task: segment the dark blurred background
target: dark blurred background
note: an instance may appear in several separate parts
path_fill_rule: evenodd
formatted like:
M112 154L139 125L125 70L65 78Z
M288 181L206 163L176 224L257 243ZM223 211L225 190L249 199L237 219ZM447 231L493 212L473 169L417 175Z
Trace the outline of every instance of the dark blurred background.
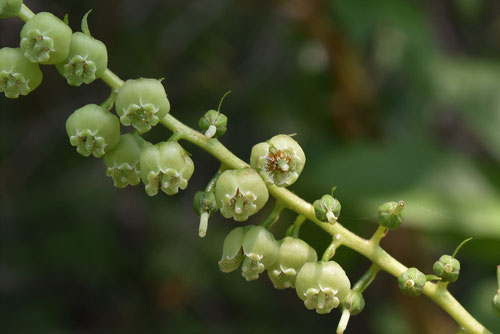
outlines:
M417 0L261 1L200 0L84 1L25 1L33 11L50 11L62 18L68 12L71 26L76 31L85 12L94 9L88 21L93 35L107 44L110 68L122 78L163 77L173 115L194 128L205 111L216 107L224 91L233 90L221 108L229 117L229 128L221 141L242 158L248 159L252 145L279 133L295 133L308 158L302 177L290 189L311 202L337 185L336 195L342 204L341 224L367 238L376 229L375 209L385 201L402 199L408 203L404 227L390 234L381 244L401 262L431 274L433 262L442 254L451 254L462 239L474 237L459 254L462 266L461 278L449 288L469 311L494 332L500 332L500 323L489 308L496 289L495 266L500 263L500 2L493 0ZM100 160L79 156L68 141L63 124L72 111L86 104L103 102L110 90L100 81L80 88L69 87L53 67L43 66L44 82L35 92L13 101L0 96L1 118L0 169L1 181L0 330L7 333L333 333L340 313L320 316L306 309L293 290L277 291L266 277L247 283L238 272L223 275L217 267L224 237L237 224L218 215L211 218L207 238L197 237L198 218L191 209L192 198L218 168L217 160L187 142L184 147L192 153L196 168L188 189L175 196L148 197L141 186L115 189ZM402 297L394 278L382 272L365 294L366 309L350 321L348 333L456 333L457 327L447 314L426 298ZM344 267L354 284L370 262L349 249L341 248L335 258ZM0 20L0 46L17 47L22 22L17 18ZM329 242L328 236L310 223L303 226L302 236L321 253ZM286 212L272 230L280 239L294 216ZM144 137L152 142L164 140L171 134L159 125ZM270 206L263 213L248 220L258 224Z

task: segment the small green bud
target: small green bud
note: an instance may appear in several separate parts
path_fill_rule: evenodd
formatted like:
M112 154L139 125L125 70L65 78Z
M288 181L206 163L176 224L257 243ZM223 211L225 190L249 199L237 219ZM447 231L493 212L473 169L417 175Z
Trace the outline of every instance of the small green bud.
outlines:
M21 41L20 46L23 51L25 56L29 61L44 64L55 64L63 61L68 55L71 41L72 31L68 25L52 14L47 12L40 12L25 23L20 34Z
M269 184L274 184L280 187L292 185L297 180L304 167L306 159L303 151L297 142L288 135L277 135L265 142L255 145L252 149L250 161L251 166L257 170L265 182Z
M266 185L256 171L250 168L243 169L227 170L221 174L216 183L215 197L219 208L223 216L227 218L233 217L238 222L244 221L257 212L264 206L268 199L269 195Z
M79 86L84 83L88 84L101 77L107 67L108 58L106 47L104 43L90 36L80 32L76 32L72 34L69 52L67 57L63 62L56 64L56 68L63 77L65 77L69 85L75 86Z
M214 110L208 110L204 115L201 119L200 117L199 126L200 128L208 138L216 138L222 136L226 132L227 128L228 117L218 111Z
M296 276L304 264L308 262L317 262L317 254L314 249L301 239L290 237L286 237L280 241L280 247L277 261L268 269L268 275L273 283L274 287L278 289L293 288L295 287Z
M73 112L67 120L66 125L66 130L72 146L76 146L77 152L86 157L92 155L97 158L103 157L105 153L113 149L118 143L120 136L120 125L117 117L98 105L93 104L89 104Z
M38 64L29 62L23 55L23 53L20 48L11 48L5 47L0 49L0 92L4 92L7 98L17 98L21 95L26 95L35 89L40 85L43 76Z
M243 237L250 227L249 225L244 227L238 227L232 230L226 237L224 241L222 257L218 263L219 267L222 271L226 273L231 272L237 269L243 260L244 258L242 247Z
M103 159L106 167L106 175L113 178L114 186L118 188L124 188L128 185L137 185L140 181L140 160L141 148L145 141L140 136L131 134L125 134L120 136L118 143L110 152L106 153Z
M218 209L215 198L215 194L210 191L198 191L194 197L193 204L193 208L198 215L200 215L204 212L211 214L215 213Z
M433 268L435 274L441 278L443 282L454 282L458 279L460 268L460 262L455 258L449 255L442 255L439 260L434 263Z
M161 120L166 116L170 109L170 105L164 88L159 79L152 79L140 78L135 80L131 79L126 81L120 89L118 93L115 106L117 114L119 115L121 123L126 126L132 126L142 133L147 132Z
M307 262L299 272L296 279L296 291L299 298L303 300L307 309L315 309L318 314L324 314L328 313L334 308L338 307L346 298L350 290L350 282L345 272L339 264L334 261Z
M412 267L403 273L398 277L398 284L400 289L404 295L409 296L418 296L423 293L423 289L427 280L425 275L416 268Z
M314 201L313 206L315 211L315 215L319 220L323 222L327 222L331 224L335 224L340 214L341 208L339 201L330 195L327 194L322 196L322 198Z
M141 152L140 160L141 174L141 178L145 186L146 193L150 196L156 195L159 188L168 195L172 195L178 193L179 189L186 189L188 182L194 171L194 163L182 147L181 145L173 141L159 143L155 145L145 146Z
M342 304L342 306L341 304L343 310L348 310L351 315L356 315L360 313L364 308L365 304L365 301L363 297L361 292L352 290L350 290L346 298Z
M245 234L242 243L244 258L242 265L242 276L248 281L257 279L261 273L275 263L278 257L279 250L279 246L272 233L262 226L252 226Z
M19 14L23 1L21 0L0 0L0 18L5 18L17 16Z
M392 230L398 228L402 222L403 218L401 212L407 204L403 200L398 202L389 202L385 203L378 208L378 221L381 226L388 228Z
M200 217L200 221L199 234L200 237L205 237L208 225L208 219L211 214L215 213L218 209L216 202L215 196L214 192L210 191L198 191L194 197L193 204L193 208Z

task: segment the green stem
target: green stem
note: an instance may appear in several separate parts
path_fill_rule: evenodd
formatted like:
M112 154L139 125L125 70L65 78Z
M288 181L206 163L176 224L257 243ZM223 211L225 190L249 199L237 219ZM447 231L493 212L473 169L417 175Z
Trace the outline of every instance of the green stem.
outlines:
M276 222L278 221L281 212L284 208L284 207L281 202L277 200L273 209L271 212L261 224L261 226L262 226L268 229Z
M215 191L215 185L220 175L222 174L223 170L222 168L219 168L215 175L213 176L207 185L204 191L211 192Z
M372 264L369 268L363 275L355 284L352 290L358 291L362 293L364 292L366 288L370 285L375 278L377 274L380 270L380 268L377 264Z
M292 237L297 238L299 238L300 229L302 225L306 220L306 217L301 215L299 215L294 222L291 227L292 227Z
M110 87L113 89L117 90L122 86L124 82L118 76L108 69L106 69L100 79Z
M19 14L17 15L22 21L26 22L30 19L35 15L26 5L22 4Z
M376 245L379 245L380 242L382 238L383 238L386 236L389 229L386 227L382 226L378 226L378 228L370 239L371 242Z
M342 243L340 236L341 235L335 235L334 237L333 235L332 241L323 254L321 261L329 261L335 254L336 250Z

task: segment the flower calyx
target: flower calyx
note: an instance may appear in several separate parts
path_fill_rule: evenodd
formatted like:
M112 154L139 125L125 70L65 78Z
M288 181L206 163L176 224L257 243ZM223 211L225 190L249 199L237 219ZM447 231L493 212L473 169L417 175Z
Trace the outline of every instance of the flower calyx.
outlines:
M439 260L435 262L433 266L433 270L438 277L440 277L443 282L454 282L458 279L460 270L460 262L455 258L449 255L442 255Z
M118 144L120 137L120 126L118 118L100 106L93 104L89 104L73 112L66 121L66 130L70 140L71 145L76 147L78 153L87 157L91 155L97 158L103 157L107 152L112 150Z
M325 314L331 312L332 309L338 307L346 298L350 290L350 282L345 272L339 264L334 261L321 261L317 262L309 262L304 265L299 272L296 279L296 291L299 298L303 300L306 308L311 310L315 309L318 314Z
M225 170L219 177L216 183L215 190L215 195L217 203L222 215L227 218L233 218L239 222L247 220L249 216L253 215L257 212L264 206L268 199L269 195L267 188L265 184L259 175L254 169L248 168L242 168L244 169Z
M418 296L423 293L423 289L427 280L426 275L424 274L416 268L412 267L403 273L398 277L398 284L401 291L403 295L410 296Z
M107 153L105 155L103 159L106 167L106 175L113 178L114 186L118 188L124 188L128 185L137 185L140 181L140 162L141 148L147 143L138 134L125 134L120 136L118 143L114 149Z
M126 126L132 126L140 132L143 133L148 131L167 115L170 110L170 105L164 88L160 80L154 79L141 78L139 79L130 79L125 82L118 92L115 105L116 111L120 118L121 123Z
M27 21L22 28L20 35L20 46L24 53L24 56L31 62L45 64L54 64L62 62L68 55L70 47L72 32L71 28L64 22L49 12L40 12Z
M321 199L314 201L313 206L315 211L315 215L319 220L323 222L327 222L331 224L335 224L340 214L341 208L340 202L332 196L328 194L324 194Z
M343 310L346 310L353 316L358 314L363 310L365 305L365 301L363 296L361 292L356 290L350 290L347 296L343 302L342 302L341 306Z
M315 250L304 241L300 239L291 237L286 237L279 241L280 246L277 260L268 270L268 275L276 289L294 288L297 275L304 264L308 262L317 262L317 254Z
M18 15L21 9L23 2L22 0L0 0L0 18L5 18L14 17Z
M62 62L55 65L60 74L66 79L68 84L72 86L79 86L84 83L89 84L102 76L107 67L108 59L107 49L104 43L88 35L81 32L76 32L72 34L68 57Z
M378 221L379 225L387 228L393 230L397 228L402 224L403 218L401 214L402 210L405 208L406 204L403 200L398 202L388 202L381 205L378 209Z
M279 251L279 246L272 233L262 226L247 226L245 227L239 227L231 231L225 239L223 247L223 254L219 264L220 269L224 272L230 272L236 270L242 264L242 276L248 281L257 279L262 272L270 267L277 260Z
M156 195L160 189L169 196L178 193L179 189L186 189L188 182L194 171L194 163L187 153L180 144L174 141L168 141L159 143L155 145L145 145L141 152L140 160L141 178L145 186L146 193L150 196Z
M267 184L274 185L281 187L285 187L292 184L297 180L303 169L306 161L305 154L300 146L291 136L282 134L273 137L267 141L256 145L252 149L250 163L252 167L256 169Z
M0 92L3 92L7 98L17 98L21 95L26 95L38 87L42 80L43 76L38 64L30 62L29 60L24 57L23 52L20 48L12 48L4 47L0 49Z

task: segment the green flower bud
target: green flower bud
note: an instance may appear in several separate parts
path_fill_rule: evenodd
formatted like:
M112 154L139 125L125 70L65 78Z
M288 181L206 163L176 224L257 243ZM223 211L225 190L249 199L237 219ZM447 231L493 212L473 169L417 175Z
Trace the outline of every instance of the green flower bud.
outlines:
M216 188L215 193L217 204L223 216L227 218L233 217L236 221L243 221L247 220L249 216L254 214L264 206L268 199L269 195L266 185L256 171L250 168L243 169L227 170L221 174L216 183Z
M118 188L123 188L130 184L131 185L137 185L140 181L140 163L141 147L146 143L140 136L131 134L125 134L120 136L120 138L116 147L105 155L103 159L106 167L106 175L113 178L114 186Z
M29 61L44 64L55 64L63 61L68 55L72 35L72 31L68 25L52 14L47 12L40 12L26 22L21 31L20 37L21 39L20 46L23 51L25 56Z
M5 18L17 16L19 14L23 1L21 0L0 0L0 18Z
M242 245L244 257L242 265L242 276L248 281L257 279L261 273L275 263L278 257L279 250L279 246L272 233L262 226L252 226L245 234L242 241Z
M6 97L11 98L17 98L21 95L26 95L35 89L40 85L43 76L38 64L31 63L23 56L23 52L18 48L11 48L5 47L0 49L0 92L4 92Z
M439 260L434 263L433 268L435 274L441 278L443 282L454 282L458 279L460 268L460 262L455 258L449 255L442 255Z
M365 304L365 301L363 297L361 292L352 290L350 290L346 298L342 304L342 306L341 304L343 310L348 310L351 315L356 315L360 313L364 308Z
M389 202L385 203L378 208L378 221L380 225L393 230L400 226L403 220L401 212L406 205L402 200L398 202Z
M204 115L199 122L199 127L205 134L209 138L215 138L219 137L225 133L227 129L227 125L228 117L218 111L214 110L208 110Z
M182 147L181 145L174 141L170 141L148 146L143 148L140 158L141 178L145 186L146 193L150 196L156 195L159 188L168 195L172 195L178 193L179 189L186 189L188 182L194 171L194 163Z
M126 81L120 89L118 93L115 106L117 114L120 116L120 120L123 125L132 126L142 133L149 131L151 127L156 125L162 119L166 116L170 109L170 105L164 88L160 81L161 80L141 78L135 80L131 79Z
M398 284L400 289L404 295L409 296L418 296L423 293L423 289L427 280L425 275L416 268L412 267L403 273L398 277Z
M323 222L328 222L332 224L336 223L341 211L341 206L338 200L334 198L330 195L326 194L327 195L323 195L321 199L317 200L313 203L314 211L315 209L315 214L318 219Z
M321 262L309 262L305 264L299 272L296 279L296 291L299 298L303 300L307 309L316 309L317 314L324 314L328 313L334 308L338 307L346 298L350 290L350 282L342 267L337 263L333 261Z
M252 149L250 161L251 166L257 170L265 182L269 184L274 184L281 187L293 184L297 179L304 167L306 159L303 151L297 142L288 135L278 135L265 142L255 145Z
M62 62L55 65L60 74L65 77L69 85L75 86L79 86L84 83L88 84L101 77L107 67L108 58L106 47L104 43L90 36L80 32L75 32L72 36L69 52L67 58Z
M218 209L215 198L215 194L210 191L198 191L194 197L193 204L193 208L198 215L200 215L204 212L211 214L215 213Z
M303 240L291 237L286 237L280 241L280 247L277 261L268 269L268 275L273 283L274 287L278 289L293 288L295 287L296 276L304 264L308 262L317 262L317 252L305 242Z
M224 241L222 257L218 263L219 267L222 271L226 273L231 272L237 269L243 260L244 258L242 246L243 241L243 237L250 227L249 225L244 227L238 227L232 230L226 237Z
M66 130L69 137L71 145L77 147L77 152L86 157L92 155L97 158L104 156L105 153L113 149L118 143L120 136L120 125L117 117L98 105L93 104L89 104L73 112L68 119L66 123Z

